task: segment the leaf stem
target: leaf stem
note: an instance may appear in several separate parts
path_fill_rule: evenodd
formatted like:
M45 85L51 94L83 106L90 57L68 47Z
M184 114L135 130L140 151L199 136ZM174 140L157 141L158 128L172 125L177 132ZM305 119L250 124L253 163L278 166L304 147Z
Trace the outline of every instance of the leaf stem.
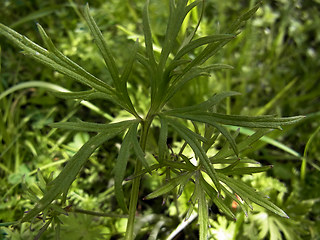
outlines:
M135 239L133 234L135 217L137 206L139 192L141 176L137 176L137 177L133 179L129 207L129 213L126 231L125 240L131 240ZM147 116L146 120L141 123L142 127L141 133L140 144L141 147L143 151L145 151L147 140L147 138L151 123L153 119L153 117L149 118ZM142 162L137 160L136 163L135 168L134 175L137 175L142 169Z

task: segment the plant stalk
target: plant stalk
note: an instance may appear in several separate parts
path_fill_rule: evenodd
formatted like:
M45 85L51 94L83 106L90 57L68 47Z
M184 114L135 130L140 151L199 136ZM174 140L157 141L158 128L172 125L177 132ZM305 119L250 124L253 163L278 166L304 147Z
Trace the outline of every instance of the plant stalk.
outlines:
M133 234L135 217L137 206L138 199L139 195L140 184L141 176L137 176L137 177L133 179L129 207L129 213L127 225L126 230L125 240L132 240L136 237ZM152 120L147 117L147 119L141 123L142 125L141 136L140 141L140 145L143 151L145 151L146 147L147 139L148 134ZM136 162L134 174L135 175L141 171L142 169L142 162L137 160Z

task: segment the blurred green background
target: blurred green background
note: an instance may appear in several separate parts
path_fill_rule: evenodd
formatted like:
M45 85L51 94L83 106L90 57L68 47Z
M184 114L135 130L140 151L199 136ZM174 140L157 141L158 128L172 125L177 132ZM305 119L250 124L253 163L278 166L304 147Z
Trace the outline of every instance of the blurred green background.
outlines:
M266 165L274 165L273 169L264 174L242 177L265 194L289 215L291 219L283 219L256 206L247 218L239 211L236 222L224 217L214 205L210 209L210 239L320 239L320 149L320 57L320 0L265 0L255 16L244 28L241 34L210 61L234 65L234 70L217 72L209 78L191 82L171 103L175 106L185 106L205 100L214 93L231 90L241 92L241 96L228 100L224 106L227 113L249 115L274 114L281 116L306 115L305 119L296 125L287 127L281 131L274 131L256 145L254 151L248 152L250 157ZM23 177L29 188L36 184L36 171L39 167L45 176L62 168L65 161L76 152L88 138L88 134L51 129L46 124L65 119L81 119L94 122L103 122L122 117L126 114L112 104L98 101L92 105L84 106L78 102L57 99L48 91L62 87L79 91L83 87L70 81L62 75L24 56L4 38L0 38L1 54L0 102L0 222L16 221L32 206L21 184ZM14 29L39 44L43 45L35 24L40 23L56 45L63 53L98 77L108 80L109 74L79 11L84 1L1 0L0 5L0 22ZM113 183L112 171L121 139L114 139L93 155L70 191L70 201L80 208L96 211L120 213L111 190ZM143 40L142 23L142 11L145 0L89 1L92 13L115 55L118 66L122 66L134 41L138 38ZM161 198L150 201L139 201L139 211L137 230L137 239L151 239L153 231L158 233L158 239L166 239L183 221L189 198L185 192L178 200L167 201L161 208ZM104 218L72 214L65 219L62 231L62 239L121 239L121 234L125 229L125 218ZM255 5L258 1L207 0L203 20L197 33L198 37L221 32L242 12ZM150 17L156 47L160 47L164 36L169 6L168 0L150 0ZM129 87L130 92L135 93L133 101L142 111L148 107L148 89L143 86L145 71L140 65L136 63ZM37 234L24 224L18 228L1 227L0 239L30 239ZM197 221L193 220L177 234L174 239L197 239ZM144 177L141 196L145 195L160 185L160 176ZM189 20L190 25L196 24L199 13L193 11ZM53 232L47 231L42 239L53 239ZM240 129L243 135L250 133L248 129ZM231 205L237 213L237 206ZM129 167L128 174L133 172Z

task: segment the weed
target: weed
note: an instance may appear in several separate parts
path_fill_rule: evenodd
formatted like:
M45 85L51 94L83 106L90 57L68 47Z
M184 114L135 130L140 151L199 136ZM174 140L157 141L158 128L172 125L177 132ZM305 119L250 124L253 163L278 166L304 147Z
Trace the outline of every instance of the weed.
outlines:
M218 34L196 38L196 33L203 15L204 1L199 1L171 0L169 17L165 35L160 51L155 51L149 19L149 1L146 2L143 13L144 48L137 39L128 56L124 69L121 73L117 62L89 10L88 4L83 10L83 16L108 69L112 83L94 76L64 55L58 50L39 23L37 26L46 48L40 46L5 25L0 24L0 33L12 43L22 49L22 53L77 82L86 86L88 90L75 92L52 92L55 96L65 99L75 99L86 101L100 99L116 105L131 115L131 119L103 124L79 121L51 123L51 127L76 131L97 133L90 138L69 161L56 178L51 175L46 179L38 170L38 191L25 187L29 199L36 203L31 210L26 213L18 223L29 222L33 223L40 219L44 223L35 239L40 237L51 224L59 240L62 217L73 209L67 203L67 195L71 185L89 158L102 144L119 135L123 138L114 169L114 192L119 206L128 217L125 239L134 239L135 218L142 176L165 170L166 180L163 185L142 199L148 200L171 194L176 197L180 196L186 188L193 188L192 193L189 197L190 205L185 218L190 217L196 208L199 222L199 240L207 239L209 219L208 214L208 202L211 201L230 218L237 218L223 198L228 197L237 203L246 215L254 203L282 217L288 218L286 213L253 188L233 176L263 172L272 166L257 166L242 153L272 129L279 129L283 126L295 123L300 120L302 116L283 118L268 115L255 117L217 113L217 107L222 100L239 94L231 91L215 94L199 104L177 108L170 108L169 101L191 81L207 77L214 71L233 68L229 65L218 63L206 65L204 64L227 44L239 35L241 28L255 13L259 7L260 3L242 15L225 30ZM146 72L143 83L150 89L149 105L146 111L142 113L138 102L133 103L134 96L129 94L128 85L132 71L137 61L142 65ZM183 31L184 40L180 43L176 40L184 26L184 20L197 6L202 10L197 25L190 31ZM125 196L123 188L128 162L135 156L135 169L133 175L127 180L131 180L131 194L129 198ZM247 138L238 142L237 136L239 131L232 135L226 126L236 126L257 129ZM150 161L148 157L149 132L160 125L156 149L150 153L157 157ZM177 135L183 143L178 152L171 152L168 142L170 135ZM220 135L227 140L222 149L212 154L210 150ZM90 210L81 213L91 214ZM174 191L178 188L178 194Z

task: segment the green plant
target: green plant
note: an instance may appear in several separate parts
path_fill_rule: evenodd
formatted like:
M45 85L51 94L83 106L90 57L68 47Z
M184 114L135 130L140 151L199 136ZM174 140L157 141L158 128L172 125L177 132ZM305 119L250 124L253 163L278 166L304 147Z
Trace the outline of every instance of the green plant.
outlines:
M117 136L124 134L114 170L114 192L119 205L128 218L125 239L133 239L136 209L139 196L140 182L143 175L163 169L166 175L166 181L161 187L144 197L146 201L163 195L168 196L175 188L179 187L178 194L173 191L173 195L179 196L184 189L191 186L194 192L190 197L190 207L186 214L187 219L195 207L198 211L200 239L206 239L208 231L208 200L212 201L222 212L235 220L234 214L222 198L226 196L236 201L245 213L252 207L251 203L255 203L283 217L289 216L265 197L243 182L229 176L257 173L268 170L271 166L255 166L255 161L247 158L242 153L272 129L279 129L283 126L299 121L301 117L278 118L270 115L253 117L218 113L220 101L238 94L234 92L226 92L215 94L206 101L192 106L170 109L170 101L191 80L209 76L212 71L233 68L229 65L219 64L203 65L230 41L235 38L246 21L251 18L260 6L260 3L238 18L224 33L196 38L196 32L200 23L204 7L203 1L194 1L190 3L186 0L171 1L169 18L165 35L160 52L154 51L152 34L149 21L148 0L143 11L143 25L145 48L141 48L138 39L133 47L121 74L114 58L98 27L90 13L88 5L83 9L83 16L101 53L112 79L112 83L94 76L65 56L57 49L42 27L38 23L38 29L47 49L41 47L8 27L0 24L0 34L22 49L22 53L43 64L86 86L87 90L76 92L52 92L55 96L67 99L92 100L100 99L113 103L132 115L131 119L103 124L86 122L62 122L50 124L50 127L95 133L70 160L56 178L45 180L39 171L40 189L44 195L40 198L31 193L30 198L37 204L23 216L19 223L32 222L39 218L45 222L39 233L38 238L52 223L56 231L56 236L59 240L61 214L68 213L67 196L68 190L89 157L105 142ZM145 87L150 89L149 107L146 112L140 112L136 109L143 109L133 104L127 86L134 65L137 60L142 65L146 72L144 81ZM176 40L187 15L198 5L202 9L198 24L190 31L186 31L183 43ZM132 183L131 195L127 204L122 185L124 181L128 162L135 155L135 170L130 178ZM238 131L233 136L224 125L258 128L246 139L237 140ZM153 153L157 158L148 155L148 135L160 125L157 148ZM167 142L169 136L178 137L184 143L177 153L171 154ZM211 151L221 134L227 141L220 151Z

